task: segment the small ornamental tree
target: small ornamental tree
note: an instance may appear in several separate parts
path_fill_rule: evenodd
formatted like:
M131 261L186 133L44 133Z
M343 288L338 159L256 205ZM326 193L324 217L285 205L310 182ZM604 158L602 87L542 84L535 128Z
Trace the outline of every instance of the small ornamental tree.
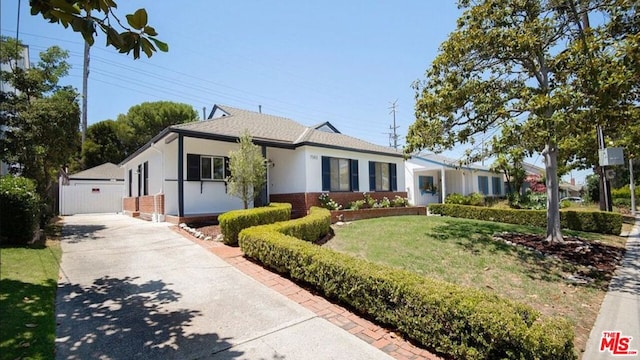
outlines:
M242 199L244 208L248 209L248 203L256 198L260 194L260 190L266 182L266 174L265 159L262 155L260 147L254 144L247 130L239 139L240 148L235 151L231 151L229 155L229 164L230 174L227 174L228 191L231 195Z

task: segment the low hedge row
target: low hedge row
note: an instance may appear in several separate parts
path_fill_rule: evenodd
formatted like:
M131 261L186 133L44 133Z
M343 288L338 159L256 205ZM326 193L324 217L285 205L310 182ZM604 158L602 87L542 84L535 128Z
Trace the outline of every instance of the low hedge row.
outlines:
M308 283L328 297L340 300L379 322L397 329L413 340L440 353L463 359L573 359L573 329L566 320L558 318L542 318L538 312L530 307L481 291L426 278L410 272L376 264L306 242L288 234L295 234L288 222L249 228L240 233L240 245L245 255L258 260L265 265L294 279ZM308 217L293 221L300 221L297 226L319 227L320 221L310 220L325 217L322 227L326 225L330 216L328 212L314 209Z
M270 205L251 209L235 210L221 214L218 218L219 225L224 238L223 242L228 245L238 245L238 235L243 229L259 225L275 223L276 222L289 220L291 215L291 204L285 203L271 203Z
M431 204L428 209L431 213L447 216L480 220L500 222L513 224L546 227L547 221L546 210L499 209L473 206L446 204ZM578 211L560 210L561 224L562 228L579 231L592 232L606 234L620 235L623 219L621 215L617 213L594 211Z

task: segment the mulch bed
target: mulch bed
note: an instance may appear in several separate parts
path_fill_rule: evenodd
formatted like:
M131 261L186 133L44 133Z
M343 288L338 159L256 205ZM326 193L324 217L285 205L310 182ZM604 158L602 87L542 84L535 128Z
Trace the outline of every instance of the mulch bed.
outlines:
M219 225L211 223L212 222L200 222L196 223L191 223L187 224L189 227L194 228L201 232L206 236L210 236L211 238L216 239L217 236L221 234L220 228Z
M499 233L493 237L509 244L523 246L535 251L544 256L551 256L574 265L585 268L589 271L580 271L580 275L586 276L590 278L595 277L608 280L612 277L617 266L621 261L625 253L625 249L608 245L595 241L590 241L572 236L565 236L565 241L561 243L551 242L546 241L545 235L539 235L516 233Z

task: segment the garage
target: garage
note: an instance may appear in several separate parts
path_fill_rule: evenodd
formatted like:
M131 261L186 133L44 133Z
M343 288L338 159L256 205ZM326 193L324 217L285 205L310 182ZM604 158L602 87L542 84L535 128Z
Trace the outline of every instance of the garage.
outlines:
M70 175L64 174L60 177L59 196L59 209L60 215L67 215L93 213L116 213L122 211L122 199L124 191L124 179L123 170L118 166L112 163L107 163Z

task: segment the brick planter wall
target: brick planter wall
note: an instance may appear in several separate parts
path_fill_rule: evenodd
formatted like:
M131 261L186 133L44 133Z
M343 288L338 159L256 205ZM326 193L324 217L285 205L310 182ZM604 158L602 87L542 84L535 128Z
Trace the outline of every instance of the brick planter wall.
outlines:
M417 207L387 208L359 209L361 210L337 210L331 211L331 220L332 224L338 221L340 216L342 216L342 221L351 221L374 218L391 216L412 215L426 215L426 207L422 206Z
M138 211L138 198L136 197L126 197L124 198L123 199L123 210L133 212Z
M292 203L292 217L295 218L304 216L309 208L313 206L320 206L319 196L323 193L321 192L313 192L311 193L272 194L270 194L270 202ZM339 204L346 207L350 202L363 199L363 195L362 192L328 192L329 196ZM396 195L404 198L408 197L406 192L367 192L371 197L377 200L382 200L383 196L389 199L393 199Z
M158 195L153 195L143 196L139 197L139 209L140 213L153 214L156 210L157 205L157 214L164 214L164 194L160 194ZM156 198L156 202L154 206L154 196Z

